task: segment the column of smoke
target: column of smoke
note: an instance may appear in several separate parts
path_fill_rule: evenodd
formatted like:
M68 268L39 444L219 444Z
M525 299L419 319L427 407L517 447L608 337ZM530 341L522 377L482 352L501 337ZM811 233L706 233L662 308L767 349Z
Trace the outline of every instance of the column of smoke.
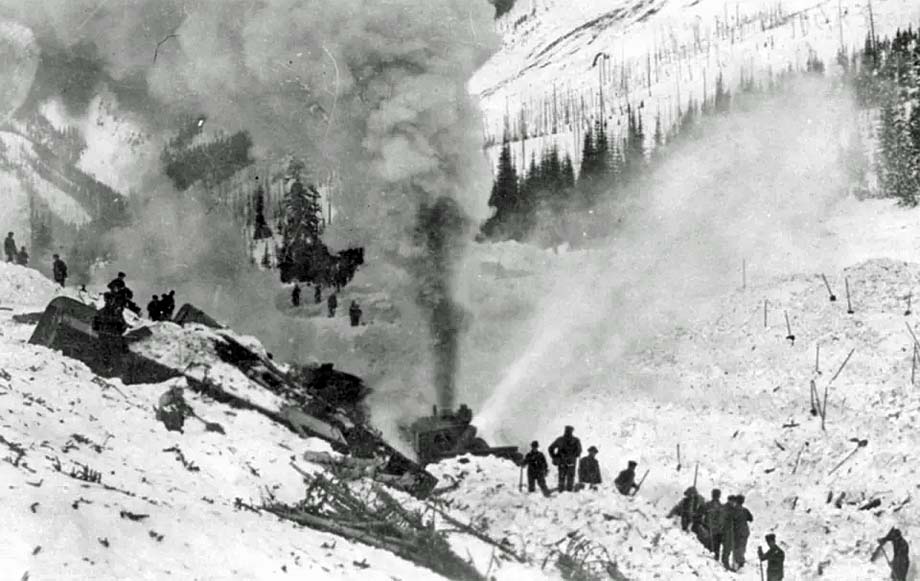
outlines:
M229 132L245 128L254 137L256 158L273 159L292 153L323 171L336 169L345 181L336 196L336 221L325 237L335 248L364 245L368 262L392 264L395 298L407 321L424 316L431 322L440 385L449 393L456 354L456 338L445 330L455 329L449 275L455 233L439 234L437 228L463 214L482 219L491 171L482 153L479 114L464 88L467 79L498 45L492 29L493 8L487 3L467 0L392 1L336 0L191 1L165 0L112 3L83 0L34 3L0 0L0 13L30 26L44 45L63 51L90 41L100 69L82 83L116 86L130 81L145 90L129 95L135 112L156 111L156 115L140 121L164 143L172 134L164 123L183 114L207 114L209 125ZM195 302L243 331L254 333L281 356L298 357L315 339L313 328L278 315L271 298L279 289L269 275L256 273L244 264L245 246L237 227L195 197L173 191L159 167L137 167L137 172L149 177L134 204L136 222L112 239L119 257L106 276L125 269L142 300L171 286L183 301ZM431 336L410 335L417 349L402 378L415 391L432 390L424 372ZM412 238L420 214L423 237ZM45 94L54 94L59 87L46 87Z
M459 350L459 336L463 319L463 311L453 298L453 285L454 269L463 249L464 217L457 203L448 198L440 198L431 205L424 205L420 208L416 231L422 250L414 265L418 282L417 301L427 315L433 342L434 358L434 380L438 403L444 409L453 408L455 401L455 384Z
M701 137L671 147L664 161L652 167L646 177L596 212L607 218L611 236L588 249L558 258L530 258L531 277L519 280L534 291L510 294L508 290L489 290L489 300L473 295L466 300L475 311L474 324L465 337L462 377L470 379L468 390L480 385L478 426L489 436L516 443L560 433L563 422L577 420L584 436L609 438L609 424L564 417L589 396L593 402L628 404L645 393L661 398L680 398L687 385L666 383L643 361L668 355L668 350L680 349L680 341L672 338L676 328L710 328L722 314L718 298L741 287L741 260L747 259L748 288L789 273L816 273L846 266L852 257L826 229L823 222L848 192L848 176L840 155L843 139L855 132L857 115L849 96L822 80L805 82L785 95L759 97L747 108L705 120ZM510 313L500 325L484 323ZM509 254L527 255L511 246ZM752 309L762 298L751 296ZM533 429L545 424L543 433Z

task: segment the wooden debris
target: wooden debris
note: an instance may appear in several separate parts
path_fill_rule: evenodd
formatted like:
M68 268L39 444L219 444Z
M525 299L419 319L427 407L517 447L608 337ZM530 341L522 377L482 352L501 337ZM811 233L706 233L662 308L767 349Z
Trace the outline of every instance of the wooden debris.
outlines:
M827 289L829 296L830 302L834 302L836 301L836 297L832 291L830 286L825 275L822 272L821 276Z

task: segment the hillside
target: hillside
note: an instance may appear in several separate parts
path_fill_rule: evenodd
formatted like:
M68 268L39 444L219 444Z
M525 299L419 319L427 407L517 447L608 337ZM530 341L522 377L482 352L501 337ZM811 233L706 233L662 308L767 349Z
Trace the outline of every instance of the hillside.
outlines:
M880 38L920 20L920 7L908 0L877 0L870 3L865 0L754 2L725 3L712 0L629 0L580 2L576 10L563 0L518 0L512 9L496 22L504 41L501 49L471 78L469 90L480 98L484 116L484 133L489 144L500 143L506 123L517 146L512 149L519 169L535 149L539 153L552 142L579 164L581 142L585 128L604 118L613 137L625 135L628 105L640 113L648 140L659 116L665 132L677 121L680 112L715 95L719 76L725 91L736 92L744 81L764 84L787 70L803 72L814 57L833 68L840 50L849 56L862 47L871 27Z

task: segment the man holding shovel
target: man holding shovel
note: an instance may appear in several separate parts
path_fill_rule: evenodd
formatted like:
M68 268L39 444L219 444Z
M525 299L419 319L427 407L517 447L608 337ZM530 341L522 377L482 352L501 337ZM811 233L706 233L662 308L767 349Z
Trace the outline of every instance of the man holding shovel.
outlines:
M775 535L771 533L765 536L768 546L768 551L764 552L760 546L758 546L758 557L761 562L767 561L767 568L766 581L782 581L784 574L784 560L785 556L784 551L778 547L775 541Z
M903 537L899 529L892 527L885 537L878 539L879 545L872 559L874 561L879 552L885 555L887 561L887 555L884 551L884 544L891 540L893 547L894 555L889 562L891 573L891 579L895 581L906 581L909 567L909 546L907 542Z

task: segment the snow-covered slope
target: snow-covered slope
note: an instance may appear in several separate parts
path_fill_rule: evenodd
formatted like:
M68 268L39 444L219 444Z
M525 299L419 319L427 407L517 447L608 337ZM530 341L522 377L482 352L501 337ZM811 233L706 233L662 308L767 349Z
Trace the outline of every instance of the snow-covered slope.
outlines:
M641 114L648 138L659 114L665 131L692 99L698 104L716 93L716 78L721 75L725 89L734 92L743 80L760 82L787 70L804 71L810 58L816 57L831 68L841 47L848 55L862 46L871 26L880 37L920 21L920 5L909 0L874 0L861 0L823 1L801 0L730 2L711 0L587 0L573 4L565 0L517 0L513 9L496 23L504 39L502 48L472 78L469 91L481 98L486 138L500 143L507 120L515 135L526 134L530 141L513 149L519 166L535 147L538 153L550 140L578 161L584 128L603 117L614 135L623 135L627 104Z

